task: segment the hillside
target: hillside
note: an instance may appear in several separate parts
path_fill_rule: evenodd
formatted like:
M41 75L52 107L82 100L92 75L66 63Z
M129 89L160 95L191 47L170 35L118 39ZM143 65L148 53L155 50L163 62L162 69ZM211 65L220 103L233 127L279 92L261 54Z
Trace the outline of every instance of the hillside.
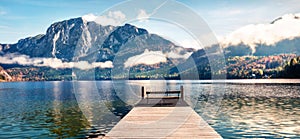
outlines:
M227 62L226 67L227 70L219 71L219 73L227 73L227 79L242 79L265 78L299 78L300 76L299 71L300 59L299 55L298 57L294 54L281 54L283 55L269 56L237 56L228 58L226 61ZM181 78L190 79L211 79L211 72L209 62L204 57L199 63L197 67L191 67L180 73L177 68L164 63L157 64L150 66L141 64L136 66L131 67L129 72L129 77L126 76L127 73L121 74L119 79L183 79ZM7 69L7 73L12 76L12 79L22 81L56 80L72 80L72 69L63 69L41 68L24 67L22 68L13 68ZM98 70L94 71L90 70L86 70L79 73L81 75L76 77L79 79L89 79L85 77L91 72L95 72L95 80L104 80L111 79L111 70ZM199 73L198 77L194 77L193 71Z
M290 60L296 58L296 54L280 54L282 55L270 56L252 56L232 57L227 59L227 78L232 78L236 79L243 78L281 78L279 77L285 78L289 78L295 75L289 73L285 75L282 74L285 72L286 67L290 62Z
M70 80L72 75L78 79L89 79L91 74L95 75L96 79L111 79L111 68L115 69L114 76L123 78L124 74L123 71L135 66L144 65L147 69L151 69L155 68L159 65L165 67L173 67L177 64L184 62L190 56L193 51L192 49L186 49L171 42L155 34L151 34L145 29L139 28L129 24L118 26L114 26L108 25L104 26L92 21L88 22L81 17L54 23L47 29L46 34L41 34L23 39L19 40L16 44L0 44L0 65L6 69L17 80ZM79 72L74 74L72 71Z
M225 74L228 79L271 78L299 78L299 73L300 37L300 29L297 28L300 23L300 19L298 14L288 14L276 19L270 23L253 25L246 26L233 32L221 40L220 44L215 44L204 49L196 50L178 46L158 35L149 33L146 29L139 28L129 24L125 24L120 26L102 25L92 21L87 21L82 18L76 18L54 23L48 28L45 34L41 34L23 39L14 44L0 44L0 64L5 70L1 70L1 79L9 81L67 80L77 79L80 80L93 80L126 79L211 79L213 74L215 78L222 78L221 75ZM216 53L225 55L225 59L211 63L210 58L214 57ZM217 66L220 65L225 65L225 67L218 71L211 71L212 66ZM219 46L223 47L223 54L219 50ZM286 28L287 23L291 23L290 27ZM263 32L261 31L265 31L264 35L258 34ZM281 33L284 28L287 32Z
M11 74L8 74L0 65L0 82L7 81L11 81L14 79L9 75Z

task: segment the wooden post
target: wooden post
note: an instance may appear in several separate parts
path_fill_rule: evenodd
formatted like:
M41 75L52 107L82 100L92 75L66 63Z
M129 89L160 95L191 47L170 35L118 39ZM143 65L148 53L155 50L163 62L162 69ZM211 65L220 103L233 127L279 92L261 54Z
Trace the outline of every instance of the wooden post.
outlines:
M141 94L143 100L144 98L144 86L142 86L141 90Z
M183 86L180 86L180 91L181 99L184 100L184 91Z

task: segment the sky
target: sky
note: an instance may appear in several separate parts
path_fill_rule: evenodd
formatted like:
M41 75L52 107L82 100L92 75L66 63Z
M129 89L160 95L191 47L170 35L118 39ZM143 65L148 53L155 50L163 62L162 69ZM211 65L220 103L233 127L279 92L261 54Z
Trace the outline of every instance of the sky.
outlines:
M53 0L49 1L43 0L0 0L0 43L15 43L20 39L39 34L45 34L46 30L52 23L73 18L89 15L100 15L112 7L120 5L119 3L125 3L121 0ZM297 0L253 0L249 1L235 0L177 0L181 3L199 15L207 24L217 38L223 37L242 27L250 24L269 23L275 19L285 14L294 13L300 13L300 5ZM137 20L130 22L134 25L145 28L152 33L158 34L177 43L184 45L193 45L193 36L188 34L190 33L177 25L159 21L158 20L148 21ZM147 11L152 6L148 3L139 3L141 7L145 7L145 9L138 9L140 15L150 15L158 12L167 0L155 0L161 4ZM177 7L168 7L172 10L176 10ZM117 17L122 19L122 16ZM133 7L128 8L134 8L134 4Z

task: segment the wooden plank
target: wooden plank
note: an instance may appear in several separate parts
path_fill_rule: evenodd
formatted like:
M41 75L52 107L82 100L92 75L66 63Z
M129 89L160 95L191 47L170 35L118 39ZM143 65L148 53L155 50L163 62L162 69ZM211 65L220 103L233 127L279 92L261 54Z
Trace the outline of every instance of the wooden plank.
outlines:
M177 96L153 96L149 97L148 95L147 99L178 99L181 97Z
M144 99L145 93L144 94L145 90L143 85L141 88L141 93L142 99Z
M179 98L184 99L183 86L180 86L180 90L163 91L146 91L145 93L145 90L146 90L144 86L142 86L141 89L141 98L144 99L145 97L145 94L148 96L146 98L175 98L175 95L179 100ZM155 95L157 97L148 97L151 95Z
M141 99L139 103L135 106L138 107L158 107L156 106L163 107L185 107L189 105L182 99L180 99L176 97L169 97L167 98L153 98Z
M179 94L182 92L180 91L153 91L153 92L151 91L147 91L146 94Z
M188 107L135 107L104 137L107 138L166 138L223 138L219 134L202 119L192 108Z

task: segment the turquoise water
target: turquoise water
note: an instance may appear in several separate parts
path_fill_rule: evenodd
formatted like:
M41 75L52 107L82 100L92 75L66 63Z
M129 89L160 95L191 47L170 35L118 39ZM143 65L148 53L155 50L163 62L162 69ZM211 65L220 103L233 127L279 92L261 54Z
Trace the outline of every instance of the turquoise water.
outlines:
M190 105L198 113L224 138L300 138L300 89L299 80L232 80L225 83L222 81L211 82L213 81L103 81L91 82L87 81L61 82L22 82L0 83L0 138L81 138L101 136L107 133L123 116L127 114L140 98L140 87L145 85L147 90L178 90L181 84L184 86L185 94L185 99Z

